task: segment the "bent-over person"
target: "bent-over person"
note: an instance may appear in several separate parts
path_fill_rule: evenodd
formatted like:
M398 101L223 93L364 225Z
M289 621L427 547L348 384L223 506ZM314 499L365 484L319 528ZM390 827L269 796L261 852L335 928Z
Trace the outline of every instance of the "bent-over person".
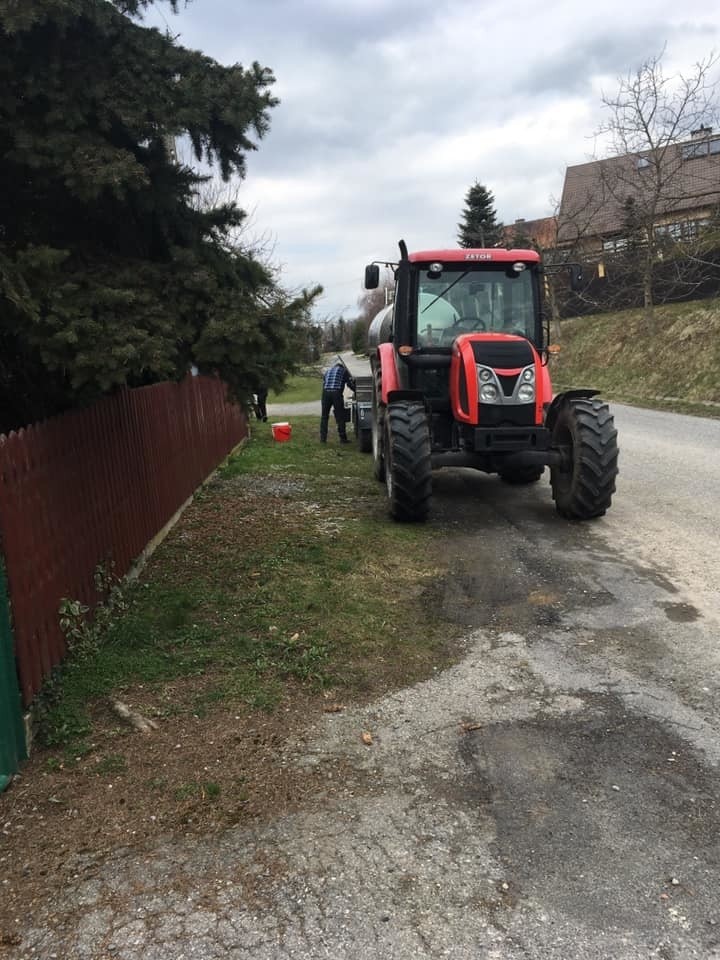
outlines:
M347 383L354 390L355 384L346 366L338 360L324 373L321 401L320 441L324 444L327 440L329 417L331 408L334 412L340 443L347 443L344 397L344 388Z

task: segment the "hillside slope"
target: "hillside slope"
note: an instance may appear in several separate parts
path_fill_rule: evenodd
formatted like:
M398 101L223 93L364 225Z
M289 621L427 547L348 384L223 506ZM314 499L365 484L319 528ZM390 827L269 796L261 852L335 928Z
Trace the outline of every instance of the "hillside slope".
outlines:
M553 383L556 390L585 386L598 388L607 399L700 413L706 416L720 416L720 299L714 299L657 307L654 337L649 335L640 309L570 319L562 322L561 352L551 360Z

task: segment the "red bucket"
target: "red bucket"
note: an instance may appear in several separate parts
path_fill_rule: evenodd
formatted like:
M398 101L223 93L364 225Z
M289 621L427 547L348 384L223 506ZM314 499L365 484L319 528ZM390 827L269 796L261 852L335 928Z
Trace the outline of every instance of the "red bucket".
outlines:
M273 438L275 441L284 442L291 440L292 426L287 422L283 422L279 423L273 423L271 426Z

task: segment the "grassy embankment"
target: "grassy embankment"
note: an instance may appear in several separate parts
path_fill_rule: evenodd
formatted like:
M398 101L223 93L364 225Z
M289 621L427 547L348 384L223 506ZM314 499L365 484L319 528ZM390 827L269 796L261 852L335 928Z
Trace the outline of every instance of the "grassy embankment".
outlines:
M561 352L553 361L553 385L557 391L574 386L591 386L600 389L607 399L643 406L715 417L720 417L720 300L716 299L657 307L654 335L649 335L641 310L602 314L567 320L562 323Z
M308 368L300 374L290 377L281 392L271 391L268 397L268 403L302 403L315 401L320 399L322 380L322 365L318 364L317 369Z

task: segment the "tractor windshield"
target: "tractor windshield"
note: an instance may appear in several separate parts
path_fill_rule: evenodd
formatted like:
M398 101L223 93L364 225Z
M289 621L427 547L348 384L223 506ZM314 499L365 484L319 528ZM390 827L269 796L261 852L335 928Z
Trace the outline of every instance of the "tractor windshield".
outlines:
M534 340L536 335L536 318L534 284L531 270L527 269L518 274L502 269L467 270L467 264L448 264L438 277L421 268L417 290L417 343L424 346L449 346L458 334L472 332L494 332L517 334Z

